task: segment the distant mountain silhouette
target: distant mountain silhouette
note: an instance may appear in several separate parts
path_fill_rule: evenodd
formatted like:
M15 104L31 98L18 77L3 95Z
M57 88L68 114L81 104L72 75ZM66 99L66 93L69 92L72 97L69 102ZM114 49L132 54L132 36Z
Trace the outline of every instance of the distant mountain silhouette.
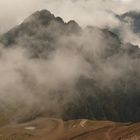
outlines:
M125 22L131 22L133 31L136 33L140 34L140 12L136 11L132 11L125 13L120 16L120 19L124 21Z

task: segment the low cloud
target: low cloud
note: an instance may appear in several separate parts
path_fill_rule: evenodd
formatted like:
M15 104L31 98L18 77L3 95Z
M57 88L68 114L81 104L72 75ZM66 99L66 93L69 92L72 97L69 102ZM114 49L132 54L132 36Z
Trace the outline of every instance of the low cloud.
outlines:
M31 25L31 30L35 31L34 35L30 36L20 33L14 46L8 47L1 44L0 53L0 78L1 76L0 85L0 100L14 106L18 109L18 118L26 118L26 112L31 115L33 110L35 110L35 114L30 116L35 116L45 113L49 116L57 116L62 117L70 105L71 107L71 103L75 103L75 99L78 99L76 103L78 104L81 97L83 102L87 99L85 98L103 94L106 92L110 94L116 95L118 91L123 94L129 95L134 88L137 89L133 92L136 93L140 90L139 87L140 80L139 75L140 65L139 58L136 53L129 53L126 49L125 43L129 41L134 41L134 38L138 39L131 29L131 24L121 26L122 24L120 20L115 16L114 12L119 13L125 12L128 10L132 10L137 9L135 0L133 1L114 1L100 0L96 1L86 0L79 0L75 1L69 0L59 0L61 1L53 0L31 1L21 0L19 1L13 0L13 2L5 1L0 1L1 12L0 19L1 21L0 26L3 32L4 31L23 20L27 16L34 11L44 8L49 10L57 16L63 17L65 21L72 19L76 20L84 28L76 33L70 27L70 33L62 34L65 33L64 23L52 23L46 27L45 27L38 22L35 25L35 29ZM102 30L91 26L85 27L87 25L94 25L103 28L108 27L111 29L119 27L124 32L120 32L121 42L116 35L106 30ZM130 4L132 4L132 8L129 8ZM126 37L124 33L128 33ZM27 6L26 9L22 7ZM116 11L113 10L117 7ZM34 58L32 55L35 53Z
M0 31L1 33L20 23L28 16L35 11L42 9L47 9L54 13L55 15L60 16L66 21L73 19L77 21L80 25L84 26L88 25L92 25L101 27L105 27L106 25L115 26L119 24L119 22L110 11L111 11L117 14L123 13L132 10L137 10L140 8L139 5L140 5L138 1L136 0L129 1L111 0L93 0L95 1L89 0L75 0L77 1L69 0L34 0L14 0L10 1L6 0L1 0L0 3Z

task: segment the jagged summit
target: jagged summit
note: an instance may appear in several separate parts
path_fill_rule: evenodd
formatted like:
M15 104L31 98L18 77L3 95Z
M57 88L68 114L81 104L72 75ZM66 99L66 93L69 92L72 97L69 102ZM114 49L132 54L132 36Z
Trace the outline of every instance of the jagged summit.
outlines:
M54 19L54 15L49 11L45 9L42 10L34 12L31 16L42 17L53 17Z
M94 38L96 33L99 32L101 33L103 38L108 40L106 50L107 48L107 56L110 52L110 55L116 53L121 43L119 37L112 32L106 29L101 29L93 26L89 27L88 26L84 29L81 28L76 21L72 20L65 22L64 21L61 17L58 17L51 13L50 11L46 10L41 10L35 12L24 20L21 24L10 30L6 33L1 36L0 38L0 42L6 46L19 45L25 47L30 48L35 55L41 53L44 55L45 50L49 48L49 50L55 47L53 43L57 40L62 36L67 36L71 34L76 35L80 33L80 34L84 34L84 32L88 32L89 35ZM105 51L104 52L106 55Z
M131 17L140 16L140 12L138 11L131 11L127 12L121 15L124 17L128 16Z
M16 44L20 37L20 41L21 40L25 37L29 38L30 37L35 38L33 37L42 38L48 40L48 38L54 38L53 36L60 33L61 31L61 35L64 34L70 33L77 32L82 29L80 27L74 20L72 20L67 23L65 23L61 17L55 17L50 11L46 10L41 10L35 12L24 20L21 24L13 28L6 33L4 34L0 37L0 41L5 45L8 46L14 44Z
M51 20L58 22L62 24L65 24L69 26L78 28L79 26L77 22L73 20L67 21L69 22L64 22L64 20L60 17L59 16L57 17L49 11L45 9L42 10L34 12L34 13L30 16L25 19L21 25L24 24L28 24L29 22L29 24L34 22L39 23L43 25L45 25L49 24L49 22L53 21Z
M31 90L34 96L41 94L41 97L37 103L33 103L33 109L32 107L27 110L27 114L22 111L22 117L17 117L22 121L30 120L40 115L46 115L49 117L58 117L59 114L64 120L85 118L90 119L121 121L126 122L131 121L135 122L140 121L140 102L139 104L140 96L140 76L139 71L140 49L136 46L129 44L123 44L118 35L115 34L107 29L102 29L95 27L89 26L83 29L76 22L72 20L66 23L60 17L56 17L47 10L42 10L34 13L30 16L22 23L1 36L0 43L7 47L21 47L25 49L27 53L27 59L32 67L32 59L33 61L33 68L38 68L38 62L42 62L39 68L43 63L43 69L36 70L44 73L42 82L38 83L38 76L36 80L36 72L32 74L32 69L29 65L29 71L27 68L27 77L21 73L21 78L23 78L23 87L27 88L27 92ZM54 89L50 88L46 86L51 76L54 80L51 81L59 80L57 77L62 77L62 82L53 82L58 85L58 89L54 85ZM62 104L65 105L65 101L70 92L79 96L74 97L74 102L69 100L66 104L66 108L62 108ZM56 103L55 107L53 103L47 106L46 101L54 101L57 93ZM55 75L58 71L61 71L56 78ZM70 86L67 87L67 83L70 79ZM62 109L61 115L57 111ZM34 66L34 65L37 61L37 67ZM24 71L24 67L19 68ZM65 86L65 78L66 80L66 89ZM46 78L47 82L43 80ZM51 83L47 85L52 85L52 81ZM29 88L31 84L33 87ZM49 73L53 70L52 74ZM42 108L42 104L45 106ZM70 74L74 72L74 74ZM40 102L41 106L39 106Z
M132 28L131 26L132 30L133 28L134 33L140 34L140 12L138 11L130 11L126 13L125 13L120 16L120 20L122 20L122 21L127 23L131 23Z
M55 19L55 16L53 14L52 15L50 11L46 10L40 10L42 11L37 11L32 14L32 15L25 19L23 23L21 24L26 24L27 23L40 21L40 23L45 24L46 24L51 20Z

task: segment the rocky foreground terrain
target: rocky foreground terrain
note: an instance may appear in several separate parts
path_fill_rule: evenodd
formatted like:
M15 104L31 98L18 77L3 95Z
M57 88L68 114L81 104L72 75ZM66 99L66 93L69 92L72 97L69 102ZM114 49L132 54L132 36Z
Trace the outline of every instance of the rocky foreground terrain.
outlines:
M116 123L109 121L99 121L81 120L67 121L63 121L58 119L40 118L39 118L32 121L25 123L18 124L16 123L12 123L1 127L0 130L0 140L139 140L140 138L140 123Z

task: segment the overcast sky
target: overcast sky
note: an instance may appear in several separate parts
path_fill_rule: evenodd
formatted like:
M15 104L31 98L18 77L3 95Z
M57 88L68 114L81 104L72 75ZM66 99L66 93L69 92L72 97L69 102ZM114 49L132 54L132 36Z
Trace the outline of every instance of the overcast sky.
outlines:
M117 24L117 22L112 15L110 11L112 11L118 13L122 13L131 10L138 10L140 7L140 1L138 0L0 0L0 32L2 32L20 23L24 18L28 16L32 13L37 10L43 9L47 9L49 10L57 16L61 16L66 21L70 20L71 19L75 19L79 24L84 26L89 24L92 25L96 25L101 26L105 24L108 24L112 22L112 24Z

